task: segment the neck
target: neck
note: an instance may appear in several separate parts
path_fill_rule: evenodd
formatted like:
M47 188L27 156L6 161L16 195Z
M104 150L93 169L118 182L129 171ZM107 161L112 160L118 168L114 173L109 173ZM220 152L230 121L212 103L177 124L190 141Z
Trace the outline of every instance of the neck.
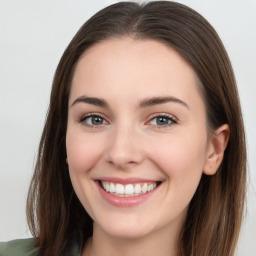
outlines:
M100 256L104 255L107 256L139 256L143 255L152 256L178 256L178 232L170 232L170 230L162 229L164 230L158 230L151 234L143 237L135 238L126 238L114 237L107 234L99 227L94 223L94 228L93 237L89 240L87 242L82 255L85 256Z

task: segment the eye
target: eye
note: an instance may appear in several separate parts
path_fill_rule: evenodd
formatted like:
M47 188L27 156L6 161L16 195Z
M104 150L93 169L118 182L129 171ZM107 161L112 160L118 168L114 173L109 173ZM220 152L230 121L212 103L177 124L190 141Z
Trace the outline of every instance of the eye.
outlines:
M98 126L107 124L107 121L102 117L98 115L97 115L89 114L91 115L87 115L81 118L80 121L81 123L85 123L85 125L90 126Z
M173 124L176 124L177 122L172 116L166 115L158 115L160 116L156 116L149 121L148 124L158 126L169 126Z

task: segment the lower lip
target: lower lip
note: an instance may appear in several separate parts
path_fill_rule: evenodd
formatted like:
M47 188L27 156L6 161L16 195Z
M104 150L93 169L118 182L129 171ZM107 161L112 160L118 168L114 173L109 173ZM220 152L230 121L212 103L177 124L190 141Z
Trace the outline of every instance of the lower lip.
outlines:
M105 191L97 181L100 193L105 200L112 205L118 207L123 208L134 207L146 201L147 200L155 193L159 186L158 186L154 189L151 191L140 195L134 196L122 197L114 195Z

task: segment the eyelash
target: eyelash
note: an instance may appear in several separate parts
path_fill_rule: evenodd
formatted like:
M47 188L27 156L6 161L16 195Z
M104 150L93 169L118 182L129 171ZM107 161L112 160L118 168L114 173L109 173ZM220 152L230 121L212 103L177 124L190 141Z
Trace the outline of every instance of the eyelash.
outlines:
M145 124L149 125L154 126L158 128L170 127L171 126L175 124L177 124L177 120L173 116L166 114L159 114L154 116ZM79 123L83 123L88 127L95 128L99 128L104 125L108 124L108 120L107 122L104 117L98 114L91 113L84 116L79 119ZM101 124L95 125L97 124L88 124L85 120L90 118L99 118L103 120L103 123ZM163 118L167 120L168 122L168 123L163 125L155 124L150 124L154 119L158 119L156 118Z

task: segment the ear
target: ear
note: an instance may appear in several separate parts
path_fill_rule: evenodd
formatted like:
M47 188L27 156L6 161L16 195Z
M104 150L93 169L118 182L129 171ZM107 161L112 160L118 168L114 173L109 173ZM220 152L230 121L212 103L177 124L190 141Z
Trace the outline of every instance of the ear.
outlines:
M204 166L203 173L207 175L214 175L217 171L222 161L224 156L224 152L228 143L229 138L230 134L230 129L228 125L229 124L224 124L217 129L211 137L210 139L208 148L205 162Z

